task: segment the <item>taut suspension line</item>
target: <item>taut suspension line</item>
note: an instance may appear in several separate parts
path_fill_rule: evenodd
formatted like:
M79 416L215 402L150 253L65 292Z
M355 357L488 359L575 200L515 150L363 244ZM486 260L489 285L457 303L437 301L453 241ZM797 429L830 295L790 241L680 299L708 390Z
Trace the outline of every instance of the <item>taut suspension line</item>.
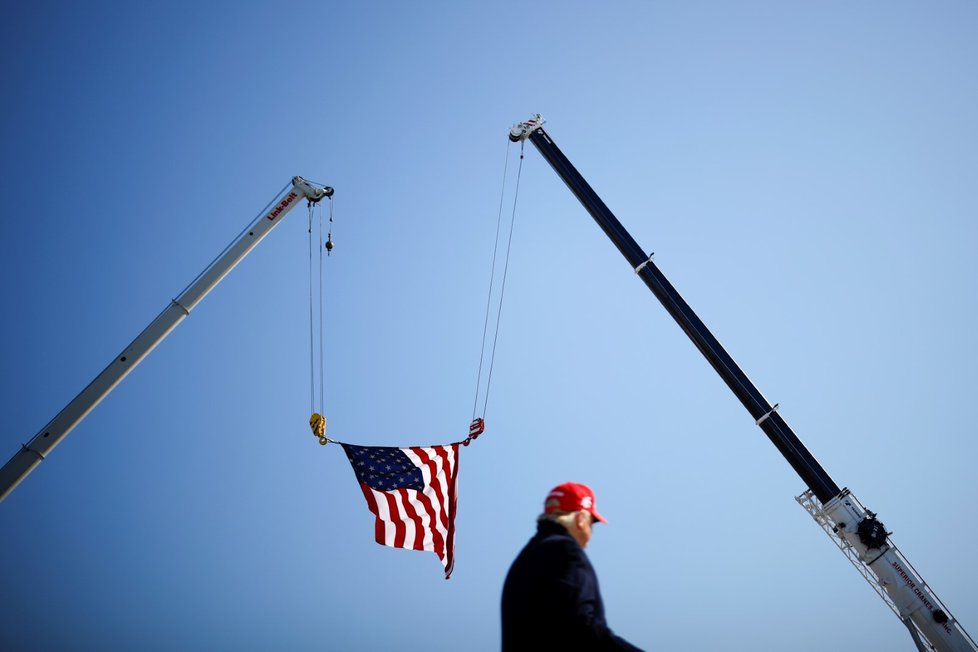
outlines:
M313 243L313 226L315 205L310 204L308 211L309 269L310 280L309 284L310 366L310 409L312 414L309 423L314 435L319 438L320 444L324 445L330 441L326 438L325 399L325 379L324 350L325 346L324 283L324 249L328 257L334 246L332 239L332 226L333 218L331 196L329 202L329 220L330 224L326 243L323 242L323 218L321 209L318 216L318 234L316 247ZM317 275L313 252L314 248L318 253L318 273ZM317 371L318 369L318 406L316 401ZM318 326L318 343L316 336Z
M516 215L516 211L523 158L523 143L521 142L520 160L515 187L508 235L505 247L502 276L499 286L494 319L492 341L489 351L489 358L484 391L482 385L483 370L485 363L487 343L495 284L497 261L499 257L500 240L510 146L507 144L506 159L504 165L503 178L498 211L495 241L490 273L490 281L487 295L486 312L473 410L473 424L470 428L470 433L478 429L476 436L481 433L487 409L496 349L498 340L502 309ZM481 416L478 411L480 393L483 397Z

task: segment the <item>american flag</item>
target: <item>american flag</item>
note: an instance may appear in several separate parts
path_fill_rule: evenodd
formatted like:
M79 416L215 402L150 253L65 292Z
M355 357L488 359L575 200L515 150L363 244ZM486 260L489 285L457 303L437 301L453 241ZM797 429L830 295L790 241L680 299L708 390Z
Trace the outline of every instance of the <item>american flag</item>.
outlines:
M439 557L445 569L446 580L450 577L454 564L454 523L457 500L458 443L443 446L402 448L359 446L343 443L343 447L351 463L370 510L375 516L375 538L377 543L397 548L432 551Z

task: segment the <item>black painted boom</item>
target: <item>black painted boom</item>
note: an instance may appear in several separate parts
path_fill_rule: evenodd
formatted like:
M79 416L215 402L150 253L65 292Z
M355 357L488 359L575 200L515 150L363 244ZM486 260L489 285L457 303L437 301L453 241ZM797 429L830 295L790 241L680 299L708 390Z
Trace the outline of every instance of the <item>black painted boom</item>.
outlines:
M840 489L823 468L759 391L680 295L560 150L541 126L531 130L528 137L567 185L634 269L640 268L639 276L693 342L748 411L776 447L823 505L840 493Z

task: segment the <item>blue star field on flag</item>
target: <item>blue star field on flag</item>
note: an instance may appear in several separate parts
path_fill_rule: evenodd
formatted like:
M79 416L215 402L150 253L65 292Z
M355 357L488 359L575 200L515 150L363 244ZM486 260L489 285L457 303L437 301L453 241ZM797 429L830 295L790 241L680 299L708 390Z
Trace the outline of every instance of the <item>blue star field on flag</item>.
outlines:
M400 448L344 445L344 449L352 465L358 481L380 491L388 491L401 488L421 491L424 487L423 477L419 469Z

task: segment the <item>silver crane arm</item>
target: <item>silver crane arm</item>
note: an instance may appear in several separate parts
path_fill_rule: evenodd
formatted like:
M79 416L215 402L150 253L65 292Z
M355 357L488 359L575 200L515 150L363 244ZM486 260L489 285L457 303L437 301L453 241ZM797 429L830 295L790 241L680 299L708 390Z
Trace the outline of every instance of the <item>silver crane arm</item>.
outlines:
M186 318L197 304L303 199L312 204L333 195L333 188L316 184L296 176L213 262L176 298L86 387L71 401L0 469L0 503L4 500L99 403L178 325Z

